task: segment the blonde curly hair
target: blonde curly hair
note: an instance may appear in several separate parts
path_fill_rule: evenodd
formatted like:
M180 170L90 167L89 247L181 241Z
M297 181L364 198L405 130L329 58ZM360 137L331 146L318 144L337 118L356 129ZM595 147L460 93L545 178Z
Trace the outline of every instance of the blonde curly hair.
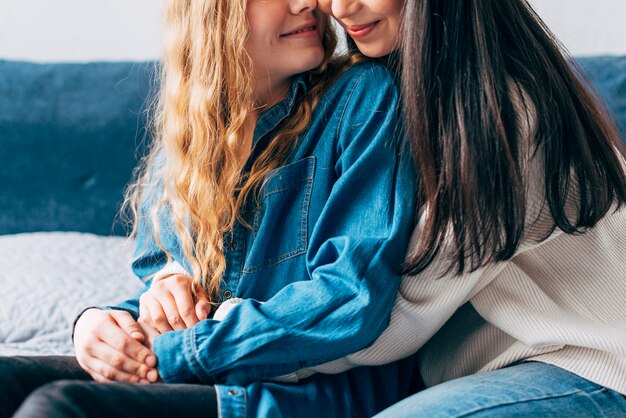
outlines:
M139 167L134 181L127 191L124 207L133 219L133 237L137 233L142 192L157 178L163 181L161 193L147 211L155 239L171 261L171 256L161 244L157 214L160 208L166 207L192 269L195 284L205 288L212 302L217 300L226 261L223 249L224 234L232 230L236 220L242 221L242 208L250 193L258 192L268 172L280 166L294 147L298 136L307 126L316 103L326 87L350 64L347 58L330 60L338 40L328 20L323 38L325 57L322 63L309 73L314 85L268 146L255 161L248 173L242 171L241 163L244 141L244 125L251 108L252 70L244 45L249 31L246 15L246 0L167 0L165 8L164 50L159 83L160 92L154 106L153 127L154 142L148 155Z

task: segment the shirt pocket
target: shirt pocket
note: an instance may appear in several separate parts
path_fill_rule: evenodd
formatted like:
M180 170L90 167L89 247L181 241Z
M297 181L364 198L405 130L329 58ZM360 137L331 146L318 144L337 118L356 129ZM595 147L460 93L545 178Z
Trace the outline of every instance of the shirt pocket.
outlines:
M244 264L243 273L253 273L261 269L271 267L284 261L305 253L308 246L308 224L309 210L316 163L315 157L311 156L297 161L271 171L267 176L254 216L253 225L253 239Z

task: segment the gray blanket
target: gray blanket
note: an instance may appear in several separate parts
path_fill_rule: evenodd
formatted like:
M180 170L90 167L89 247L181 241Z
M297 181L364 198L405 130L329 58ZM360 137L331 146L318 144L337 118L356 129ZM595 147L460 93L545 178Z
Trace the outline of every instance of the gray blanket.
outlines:
M105 304L114 304L132 296L143 287L141 281L132 275L129 264L132 247L124 238L69 232L54 232L50 233L31 233L0 236L0 355L17 355L74 354L71 339L71 325L75 317L84 307Z

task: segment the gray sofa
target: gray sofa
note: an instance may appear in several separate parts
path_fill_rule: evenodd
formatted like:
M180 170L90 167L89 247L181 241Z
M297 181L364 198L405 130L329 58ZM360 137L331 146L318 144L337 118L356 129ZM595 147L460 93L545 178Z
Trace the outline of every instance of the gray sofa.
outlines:
M131 274L128 266L133 244L124 240L125 228L116 217L126 184L138 159L144 152L150 137L146 130L147 108L153 96L154 63L40 64L0 61L0 187L0 354L71 354L70 324L77 312L86 305L115 303L139 289L142 284ZM577 60L597 87L626 137L626 57L592 57Z

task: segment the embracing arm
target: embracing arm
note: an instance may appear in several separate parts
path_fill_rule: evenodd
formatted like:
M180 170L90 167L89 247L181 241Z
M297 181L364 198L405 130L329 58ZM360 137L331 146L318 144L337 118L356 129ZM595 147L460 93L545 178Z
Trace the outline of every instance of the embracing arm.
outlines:
M408 356L418 351L448 320L462 305L471 300L473 306L486 321L501 329L512 330L499 321L512 315L498 315L498 309L505 312L513 312L512 307L527 304L519 294L526 294L526 291L515 294L511 290L498 292L491 284L504 276L495 286L508 286L506 277L510 277L512 266L522 262L527 254L540 254L546 245L564 234L561 230L552 231L554 222L549 207L544 204L545 192L542 173L544 156L539 152L530 154L526 165L527 201L524 238L512 259L486 265L473 272L458 276L452 273L446 273L448 256L443 248L442 255L438 256L428 268L416 276L406 276L402 280L388 327L370 347L337 360L305 370L298 371L298 376L302 378L317 372L328 373L338 373L354 367L385 364ZM486 292L490 295L498 294L498 304L491 301L476 304L480 300L484 300ZM528 270L524 276L540 283L546 279L543 273L534 278ZM523 336L517 335L518 339L531 347L537 341L523 340ZM412 242L417 240L421 230L419 225L414 231Z
M335 142L338 158L333 168L338 178L312 231L306 255L308 272L297 281L286 286L264 303L246 299L235 306L223 321L205 320L188 329L166 333L156 338L153 349L159 360L159 371L164 381L242 384L285 374L347 355L371 344L386 327L400 280L399 273L413 223L415 170L409 156L401 151L399 116L396 111L399 101L395 85L388 75L382 76L380 67L367 70L352 86ZM356 104L367 106L368 112L361 111Z
M318 372L334 374L356 367L382 365L410 356L419 350L445 323L457 310L485 287L507 266L508 262L502 262L498 264L493 264L463 276L447 275L441 276L441 272L436 269L428 269L416 276L403 277L391 315L389 325L373 344L362 350L333 361L297 372L298 378L304 378Z

